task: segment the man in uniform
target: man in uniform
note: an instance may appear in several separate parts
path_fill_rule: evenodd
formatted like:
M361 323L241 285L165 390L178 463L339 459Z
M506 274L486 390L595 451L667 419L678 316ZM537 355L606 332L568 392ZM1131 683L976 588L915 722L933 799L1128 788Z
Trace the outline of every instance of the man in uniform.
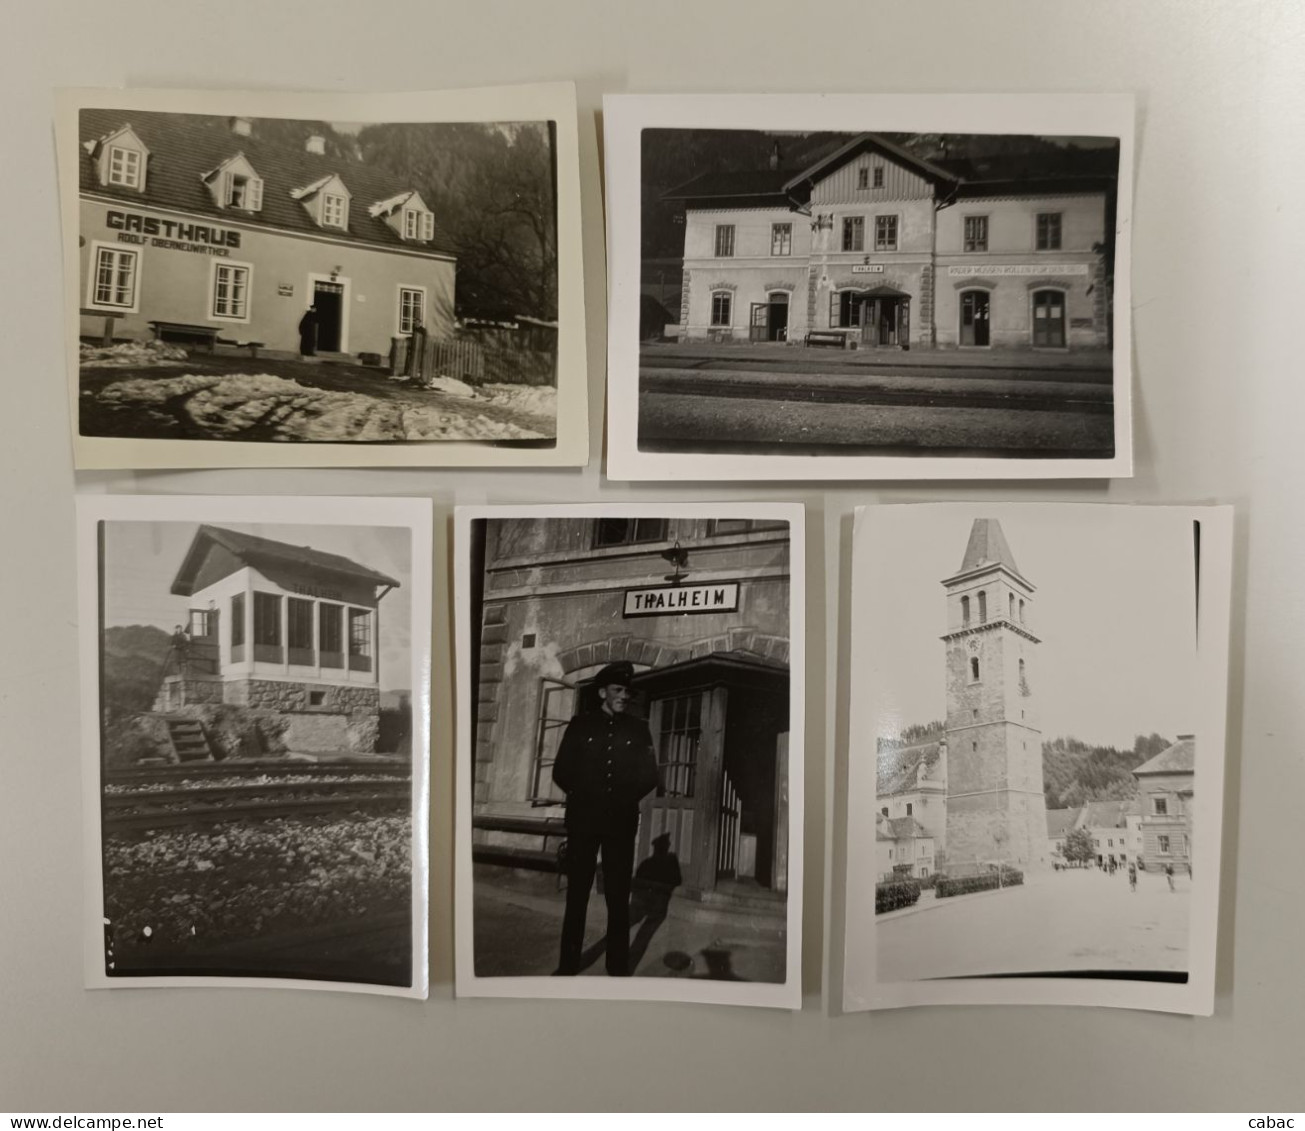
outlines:
M645 722L629 714L633 665L623 662L605 666L595 679L602 709L573 717L563 735L553 767L553 780L566 794L567 867L568 885L558 975L576 975L580 969L588 901L600 850L603 863L604 891L607 908L606 969L610 976L629 976L629 903L640 801L658 785L659 775L650 733Z

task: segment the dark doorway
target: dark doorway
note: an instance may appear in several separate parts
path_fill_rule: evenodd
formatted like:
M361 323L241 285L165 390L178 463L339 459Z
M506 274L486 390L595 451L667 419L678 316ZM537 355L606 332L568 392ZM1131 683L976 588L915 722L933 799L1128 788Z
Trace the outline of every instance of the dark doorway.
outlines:
M1065 344L1064 293L1053 290L1042 290L1034 293L1032 300L1033 304L1033 343L1034 347L1063 348Z
M726 790L722 790L720 840L723 850L718 855L718 876L752 880L766 888L777 886L774 870L777 827L776 796L779 738L787 729L788 697L768 691L737 687L731 690L727 712L723 765ZM735 845L726 844L728 838L734 838Z
M317 339L317 349L321 352L338 352L341 347L341 334L345 285L326 281L316 281L314 285L314 303L318 316Z
M990 345L989 319L990 305L990 295L984 291L971 290L963 292L961 299L961 312L960 345L984 347Z
M788 293L778 292L768 296L768 302L769 312L767 341L786 341L788 330L789 298Z
M863 345L875 347L892 347L909 348L909 296L885 286L860 294L859 298Z

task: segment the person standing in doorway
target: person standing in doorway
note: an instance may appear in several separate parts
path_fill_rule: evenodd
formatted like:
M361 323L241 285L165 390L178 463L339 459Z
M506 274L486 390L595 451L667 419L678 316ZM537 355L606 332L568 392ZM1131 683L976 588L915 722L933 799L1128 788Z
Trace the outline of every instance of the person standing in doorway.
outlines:
M300 341L299 352L302 357L315 357L316 351L319 317L315 305L310 305L298 324L298 330Z
M580 973L588 902L600 852L603 866L604 892L607 911L606 970L610 976L629 976L630 895L640 802L658 785L659 775L650 732L645 722L629 714L633 666L625 661L602 668L595 680L601 709L573 717L563 735L553 767L553 780L566 794L567 869L568 885L557 975L569 976Z

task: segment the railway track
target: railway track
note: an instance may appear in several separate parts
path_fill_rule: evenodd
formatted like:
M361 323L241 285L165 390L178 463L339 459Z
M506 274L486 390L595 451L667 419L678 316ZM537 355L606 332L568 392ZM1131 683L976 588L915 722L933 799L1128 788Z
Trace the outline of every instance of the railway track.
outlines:
M283 817L330 817L353 813L370 813L408 810L411 803L410 766L397 761L383 767L371 760L365 763L228 763L158 767L117 772L105 777L102 795L102 822L105 832L208 825L239 820L264 820Z

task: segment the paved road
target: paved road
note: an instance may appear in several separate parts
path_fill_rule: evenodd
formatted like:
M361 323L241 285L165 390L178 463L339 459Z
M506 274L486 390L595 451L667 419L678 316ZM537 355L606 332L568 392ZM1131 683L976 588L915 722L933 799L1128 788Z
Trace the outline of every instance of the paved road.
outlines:
M1181 971L1187 969L1190 882L1185 876L1176 880L1177 890L1171 893L1162 874L1141 873L1137 892L1131 892L1125 872L1112 876L1096 870L1075 870L1034 877L1024 886L918 905L918 909L880 917L875 926L880 981L906 981L945 977L1080 970Z

